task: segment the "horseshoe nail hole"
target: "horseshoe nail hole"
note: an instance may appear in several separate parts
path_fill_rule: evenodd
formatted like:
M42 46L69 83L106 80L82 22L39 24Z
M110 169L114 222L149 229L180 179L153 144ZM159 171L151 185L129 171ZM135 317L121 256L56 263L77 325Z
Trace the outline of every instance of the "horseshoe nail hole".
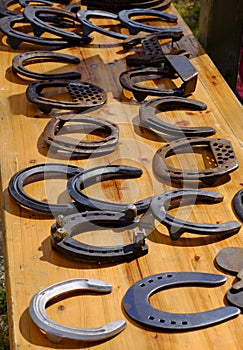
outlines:
M186 321L182 321L182 325L187 325L189 323Z
M147 281L149 282L147 283L152 283L154 281L151 279Z
M150 320L154 320L154 317L153 316L149 316L148 319Z
M174 276L172 274L168 274L167 277L168 278L172 278Z
M163 319L159 319L160 324L161 323L165 323L165 320Z
M139 285L141 286L139 287L145 287L145 284L143 283Z
M162 276L158 276L157 278L158 280L162 280L163 277Z
M177 322L172 320L170 323L173 325L177 324L175 323Z

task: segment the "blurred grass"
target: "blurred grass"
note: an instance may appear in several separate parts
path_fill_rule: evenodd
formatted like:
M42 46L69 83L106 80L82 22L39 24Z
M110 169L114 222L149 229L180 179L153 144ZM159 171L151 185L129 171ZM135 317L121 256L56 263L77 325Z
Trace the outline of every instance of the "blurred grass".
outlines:
M173 0L172 2L177 10L183 18L192 31L195 37L198 38L199 26L200 3L200 0Z
M6 295L6 291L4 286L0 286L0 331L0 350L9 350L9 338L8 334L7 317L7 308Z

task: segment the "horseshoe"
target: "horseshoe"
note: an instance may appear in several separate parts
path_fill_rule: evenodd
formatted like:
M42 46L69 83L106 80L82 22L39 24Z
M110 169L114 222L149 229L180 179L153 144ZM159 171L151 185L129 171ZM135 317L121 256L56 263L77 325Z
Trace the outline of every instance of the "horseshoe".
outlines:
M154 131L158 131L164 134L178 137L184 137L197 136L204 137L212 135L216 132L214 128L206 126L204 127L180 127L165 122L161 119L159 119L156 115L157 112L164 112L174 110L204 110L208 107L202 102L182 97L171 97L163 97L146 101L144 103L139 110L139 116L141 125L150 130Z
M89 19L92 18L106 18L119 21L117 14L100 10L81 10L77 12L77 17L80 22L81 22L83 30L84 35L88 35L94 31L96 31L103 34L104 35L112 37L118 39L125 39L129 36L127 34L123 34L118 32L108 30L92 23Z
M13 58L12 63L12 69L14 73L17 73L22 75L28 77L38 80L59 79L81 79L81 74L75 71L73 72L61 73L57 74L39 73L34 72L25 68L26 65L30 65L39 62L65 62L69 63L76 64L80 63L80 59L74 56L55 52L45 51L32 51L28 52L25 52L18 55Z
M174 140L161 148L157 151L153 159L153 170L158 176L164 179L169 179L173 182L181 182L185 180L196 181L200 181L206 185L213 185L219 178L228 174L238 168L238 163L231 143L229 140L218 138L192 137L188 138L185 138ZM175 154L180 154L184 152L188 153L189 151L193 154L193 149L198 147L206 147L210 149L215 159L217 166L215 167L202 170L193 170L176 168L169 166L166 162L166 158Z
M240 309L233 306L227 306L204 312L185 314L165 312L152 307L148 300L150 296L162 290L172 287L178 287L188 285L195 285L218 286L226 281L226 277L221 275L204 273L190 272L172 272L170 273L162 273L145 278L137 282L129 288L124 297L123 302L123 306L125 311L132 319L141 324L148 327L164 330L184 331L206 327L228 320L239 315Z
M44 179L47 179L55 177L58 178L70 177L75 175L83 170L79 167L62 164L54 164L48 163L46 164L40 164L23 169L18 172L12 176L9 182L8 189L11 196L22 206L26 208L30 209L48 216L52 216L55 214L74 213L72 212L78 211L79 206L74 203L60 204L52 204L46 203L42 201L37 200L29 196L24 190L24 186L30 183Z
M233 207L237 215L242 222L243 220L243 191L241 188L235 195L233 199Z
M104 325L98 328L77 328L66 326L51 320L47 315L45 309L49 301L57 297L59 297L67 293L72 293L85 290L103 293L110 292L112 289L112 285L101 280L86 278L74 279L68 280L54 284L36 293L31 299L29 309L30 315L33 321L41 330L45 332L48 339L54 343L59 343L64 338L83 341L97 341L106 339L115 336L126 328L126 322L122 320L115 321Z
M116 165L111 165L107 166L102 166L93 168L85 171L79 174L72 180L68 181L67 186L68 191L71 197L72 198L79 203L88 210L97 210L123 212L127 210L129 205L125 204L118 204L104 201L88 197L81 191L85 188L91 185L96 183L114 179L120 179L137 178L142 175L142 171L136 167ZM147 198L145 199L134 203L138 214L146 212L149 207L152 198Z
M160 31L168 34L167 38L171 38L176 34L181 35L182 31L180 28L176 28L156 26L147 25L131 19L131 17L136 16L153 16L163 21L171 23L176 23L178 18L174 15L164 12L151 9L131 9L129 10L123 10L118 13L118 17L123 24L127 27L131 35L134 35L141 31L149 32L150 33Z
M224 199L219 193L203 190L187 189L182 189L169 191L161 195L154 197L151 202L151 211L154 217L160 222L168 228L171 239L176 240L185 232L205 235L232 234L238 232L241 226L236 221L232 221L220 224L202 224L181 220L168 214L166 210L170 209L188 204L201 203L215 203L220 202Z
M52 225L51 230L51 235L53 247L63 255L72 258L78 259L88 264L93 263L99 264L104 263L118 263L135 259L148 253L148 247L145 243L145 239L146 235L144 231L138 231L134 230L132 243L116 246L96 246L83 243L75 239L75 236L91 230L100 230L105 231L109 227L123 227L126 229L139 225L139 222L136 218L132 219L127 218L126 214L108 211L91 211L65 216L60 215L57 220L56 224Z

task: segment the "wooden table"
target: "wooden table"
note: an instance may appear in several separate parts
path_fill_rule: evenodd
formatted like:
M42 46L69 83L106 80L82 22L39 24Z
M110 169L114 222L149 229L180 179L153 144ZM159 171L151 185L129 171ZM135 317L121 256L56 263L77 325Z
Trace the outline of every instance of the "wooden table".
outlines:
M58 114L57 109L48 116L43 115L35 106L27 101L25 93L29 80L14 75L11 70L11 60L16 54L33 48L23 44L15 51L6 44L6 38L2 37L1 52L1 179L3 194L2 206L3 232L5 255L11 349L46 349L50 348L71 349L89 348L96 349L221 349L241 349L243 319L241 315L225 323L192 332L159 332L141 327L127 318L121 307L122 299L127 289L135 282L144 277L163 272L186 271L221 273L214 265L215 256L223 247L242 246L242 230L237 234L226 239L186 234L176 241L170 240L166 227L158 226L148 235L149 254L134 261L106 267L83 264L69 260L51 249L50 228L54 221L36 216L21 208L10 197L7 190L10 177L19 170L35 164L46 163L66 163L89 168L99 165L118 164L137 166L143 170L141 178L135 180L111 181L89 187L87 194L110 201L128 203L169 190L173 187L158 181L152 172L152 159L154 154L165 142L155 135L139 128L138 119L139 104L128 91L123 92L119 82L119 74L126 69L123 51L118 40L94 33L95 40L86 48L78 47L62 50L77 56L81 59L81 64L71 67L81 72L83 81L89 81L102 87L107 91L108 99L103 108L88 114L116 122L120 127L119 145L114 153L98 158L76 161L63 160L50 153L42 141L41 134L50 117ZM204 101L208 107L204 112L168 112L166 118L173 118L175 123L186 125L212 125L217 131L216 136L231 140L239 163L239 169L230 175L230 181L209 189L223 194L225 201L214 205L195 205L172 211L172 215L198 222L219 223L236 219L231 206L232 197L242 186L241 167L243 163L242 147L243 137L242 107L212 62L195 39L183 20L179 17L179 25L185 32L178 46L191 52L191 60L199 73L196 91L190 98ZM85 277L101 279L113 285L113 293L102 295L87 294L62 300L48 308L47 313L56 321L77 327L96 327L121 318L127 320L127 328L119 335L107 341L93 344L63 341L59 344L52 344L31 321L28 310L30 299L38 291L54 283L68 279ZM152 296L151 305L167 311L188 313L204 311L226 305L225 294L236 278L228 274L226 283L215 288L196 287L171 289ZM66 198L65 187L66 181L48 181L25 186L28 193L37 198L50 200ZM109 231L95 236L91 233L81 237L90 242L97 239L97 244L117 245L125 239L125 234L120 236ZM183 159L183 164L203 164L202 156L196 155L182 158L173 157L174 164ZM71 68L51 63L45 66L37 65L33 68L57 73Z

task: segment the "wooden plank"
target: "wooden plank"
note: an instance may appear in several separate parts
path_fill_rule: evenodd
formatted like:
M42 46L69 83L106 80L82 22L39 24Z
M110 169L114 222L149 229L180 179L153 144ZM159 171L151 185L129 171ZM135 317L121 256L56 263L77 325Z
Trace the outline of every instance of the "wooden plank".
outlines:
M102 157L80 161L73 161L57 159L42 146L41 134L49 118L43 116L35 106L26 101L25 91L29 81L14 76L10 70L11 60L16 54L29 48L25 44L15 51L2 44L1 91L1 183L3 191L3 233L6 263L11 349L46 349L50 347L60 349L78 349L82 347L97 349L176 349L200 348L219 349L241 349L242 316L216 326L191 332L179 333L158 332L140 327L126 317L121 306L123 296L127 289L139 279L156 273L176 271L193 271L219 273L214 264L214 258L221 249L228 246L242 246L242 237L241 233L223 240L218 238L195 236L186 233L179 241L171 241L165 227L156 225L156 229L152 230L147 240L149 247L149 254L135 261L108 267L93 266L70 261L51 249L50 228L53 223L53 219L44 219L33 215L17 205L9 196L7 188L10 177L17 171L31 165L48 162L73 164L88 168L99 165L116 164L124 164L136 166L144 170L141 179L108 182L90 187L87 194L100 198L127 203L174 188L157 180L153 173L152 166L152 158L157 149L165 143L161 139L139 127L137 118L140 104L133 99L130 93L122 91L118 78L120 73L126 69L124 56L119 41L94 33L95 40L88 47L67 49L61 52L71 53L81 58L82 62L77 66L71 67L82 73L82 80L89 81L106 89L108 93L108 101L103 108L90 114L114 121L119 125L120 133L119 145L114 153ZM166 114L166 118L191 125L213 125L217 130L216 137L223 137L231 140L241 168L230 175L230 181L210 189L224 194L224 202L212 206L206 205L189 206L171 213L187 220L212 223L236 220L230 204L234 193L242 187L241 167L243 162L242 149L242 108L212 62L197 43L186 25L179 18L179 25L183 27L185 35L178 45L192 52L192 62L199 71L199 79L196 91L191 98L198 99L208 104L207 111L189 113L181 111L174 111ZM48 314L55 320L75 327L94 327L118 319L126 319L127 327L124 332L108 341L95 344L84 344L68 341L53 345L47 339L30 320L28 309L30 299L37 291L59 281L77 277L96 278L109 282L113 285L112 293L105 295L84 295L64 300L53 305L48 310ZM218 288L182 288L170 290L153 296L150 301L155 307L174 312L198 312L226 305L225 295L235 278L228 275L227 282ZM65 191L65 181L56 182L57 190L53 193L53 187L47 180L44 184L28 186L28 191L33 195L51 200ZM55 72L64 70L63 66L57 67L51 64L38 65L37 69ZM123 241L124 236L119 237L109 230L106 235L111 234L105 243L116 244ZM185 164L202 164L202 159L190 155L181 160ZM95 235L85 235L85 240L104 244L103 234ZM175 156L174 163L178 164L180 158ZM53 111L52 116L59 112Z
M201 5L199 25L199 40L208 54L212 59L234 92L235 91L238 74L238 69L241 45L242 43L243 21L243 2L240 0L233 0L229 5L229 2L225 0L201 0Z

